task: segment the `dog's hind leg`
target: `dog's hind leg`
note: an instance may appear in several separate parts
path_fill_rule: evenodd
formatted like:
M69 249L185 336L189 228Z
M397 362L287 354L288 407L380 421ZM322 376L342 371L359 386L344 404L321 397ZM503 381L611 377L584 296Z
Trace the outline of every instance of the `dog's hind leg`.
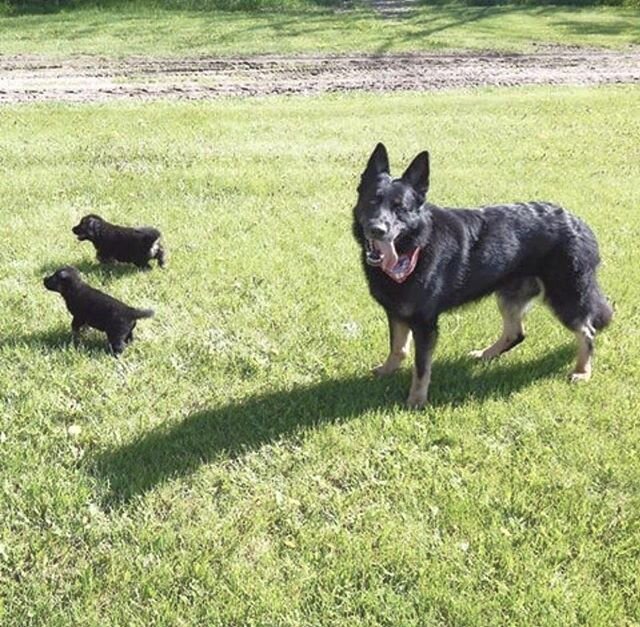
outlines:
M118 325L107 330L107 334L108 342L112 353L116 358L123 352L129 335L133 327Z
M156 259L159 267L164 268L166 263L166 253L160 241L160 239L156 239L152 245L150 249L150 259Z
M387 313L389 326L390 342L390 352L385 362L372 369L377 376L382 376L390 374L396 371L408 354L410 343L410 328L408 324L392 317Z
M124 342L128 344L132 342L134 338L133 333L133 331L136 325L135 321L132 326L124 340Z
M408 407L414 409L421 409L426 405L431 376L432 355L437 341L437 324L433 322L429 324L422 323L416 324L411 326L415 347L415 360L411 386L407 402Z
M510 284L497 291L496 296L503 323L502 335L491 345L484 349L472 351L470 355L479 359L487 360L495 358L515 347L525 339L523 320L524 316L530 307L534 298L541 292L540 284L536 278L526 278Z
M587 381L591 378L592 370L592 359L594 352L596 331L602 329L607 326L613 315L613 310L600 291L594 277L580 277L574 282L553 285L549 287L547 299L551 308L560 321L575 334L578 345L576 363L575 367L569 378L571 382Z
M570 376L570 381L575 383L589 380L591 376L591 362L594 350L595 328L588 322L579 327L575 333L578 344L578 348L576 364L574 371Z
M158 246L155 257L157 259L158 265L160 268L164 268L166 265L166 252L161 244L158 244Z

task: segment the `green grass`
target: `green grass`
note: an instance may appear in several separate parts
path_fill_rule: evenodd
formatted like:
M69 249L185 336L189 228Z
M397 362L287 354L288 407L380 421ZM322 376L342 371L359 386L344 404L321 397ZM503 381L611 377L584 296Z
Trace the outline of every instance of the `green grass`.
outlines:
M640 9L612 7L589 8L512 6L472 7L456 5L420 8L412 17L395 20L386 19L365 10L336 11L314 7L247 12L167 10L134 5L131 9L108 10L88 9L45 15L0 16L0 54L41 54L59 56L82 54L115 56L138 55L177 55L325 52L391 52L454 49L481 49L526 50L541 44L558 44L618 47L640 42Z
M371 95L219 101L215 103L4 107L0 119L0 363L0 623L8 625L348 625L399 624L496 625L631 625L640 621L640 394L640 270L637 263L640 97L637 87L592 89L521 89L423 95ZM349 226L358 175L377 140L387 142L396 173L421 148L432 151L432 201L453 206L544 197L562 203L592 224L602 246L602 287L617 303L616 323L598 338L594 380L581 387L565 382L574 360L573 337L540 305L528 317L528 340L502 360L485 366L472 363L465 354L495 339L500 319L492 299L443 316L428 409L417 413L402 408L411 376L408 368L386 380L373 380L367 370L386 355L385 316L368 296ZM140 323L137 339L118 362L105 353L101 335L90 332L83 350L70 346L69 317L60 298L40 285L45 272L75 263L91 283L137 306L155 306L157 317ZM148 273L97 267L90 245L75 242L69 228L89 210L123 223L153 223L163 230L170 254L169 268Z

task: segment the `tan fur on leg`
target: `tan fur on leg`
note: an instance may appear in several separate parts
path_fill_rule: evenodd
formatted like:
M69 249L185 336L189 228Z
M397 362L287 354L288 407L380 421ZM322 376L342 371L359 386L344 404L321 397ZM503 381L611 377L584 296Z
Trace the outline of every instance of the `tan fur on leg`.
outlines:
M392 321L390 325L391 335L391 349L386 361L372 370L378 376L384 376L395 372L400 366L402 362L407 356L411 342L409 326L402 322L398 321Z
M426 405L431 376L431 354L428 357L426 370L422 378L418 378L415 367L413 370L412 382L408 398L407 399L407 407L414 409L421 409Z
M484 349L471 351L469 356L484 360L489 360L497 357L517 344L521 342L524 338L523 316L527 309L527 306L508 304L498 298L498 305L503 321L503 328L502 335L495 343Z
M593 351L593 343L595 336L595 330L591 324L587 323L580 328L576 333L576 337L578 342L578 348L576 365L574 371L570 376L570 381L575 382L588 381L591 377L592 371L592 367L591 363Z

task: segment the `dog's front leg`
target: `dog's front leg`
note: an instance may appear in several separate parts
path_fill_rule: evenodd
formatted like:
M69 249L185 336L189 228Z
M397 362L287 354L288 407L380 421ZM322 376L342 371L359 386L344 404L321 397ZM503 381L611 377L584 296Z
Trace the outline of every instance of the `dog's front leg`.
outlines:
M73 345L77 347L81 342L81 332L84 325L84 321L77 317L72 318L72 339Z
M421 409L426 405L428 392L431 376L431 370L432 356L437 340L437 326L435 322L428 323L422 322L411 326L415 348L415 360L411 387L407 401L407 407L414 409Z
M408 324L392 317L388 312L387 314L389 327L390 347L390 351L386 361L372 369L377 376L382 376L390 374L397 370L408 354L410 343L410 328Z

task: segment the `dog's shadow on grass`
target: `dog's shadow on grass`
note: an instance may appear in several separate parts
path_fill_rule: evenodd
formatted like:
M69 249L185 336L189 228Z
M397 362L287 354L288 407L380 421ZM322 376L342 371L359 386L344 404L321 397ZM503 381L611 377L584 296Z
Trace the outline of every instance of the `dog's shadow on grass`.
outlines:
M6 347L13 349L23 346L34 350L61 350L69 348L92 355L96 355L108 353L108 346L104 337L101 338L99 334L86 332L82 335L82 340L78 346L74 346L72 338L71 325L66 325L43 331L39 331L17 335L12 335L5 338L0 338L0 349Z
M410 372L378 380L371 375L325 381L311 386L271 392L240 401L213 407L191 414L177 424L158 428L130 443L101 453L92 459L93 471L110 486L105 505L109 508L122 505L169 479L188 475L204 464L236 457L286 437L295 437L320 425L346 421L373 410L397 409L408 389ZM478 364L468 357L436 361L434 365L428 413L444 406L455 407L473 399L506 398L539 380L563 376L574 349L567 346L559 348L533 361L514 365L507 361L488 365ZM415 419L426 420L417 413Z
M40 268L40 272L43 276L52 274L66 265L74 267L85 277L94 277L100 279L102 283L109 282L116 279L131 275L148 272L148 270L140 268L133 264L123 263L101 263L96 260L91 260L83 259L79 261L66 264L56 263L46 263Z

